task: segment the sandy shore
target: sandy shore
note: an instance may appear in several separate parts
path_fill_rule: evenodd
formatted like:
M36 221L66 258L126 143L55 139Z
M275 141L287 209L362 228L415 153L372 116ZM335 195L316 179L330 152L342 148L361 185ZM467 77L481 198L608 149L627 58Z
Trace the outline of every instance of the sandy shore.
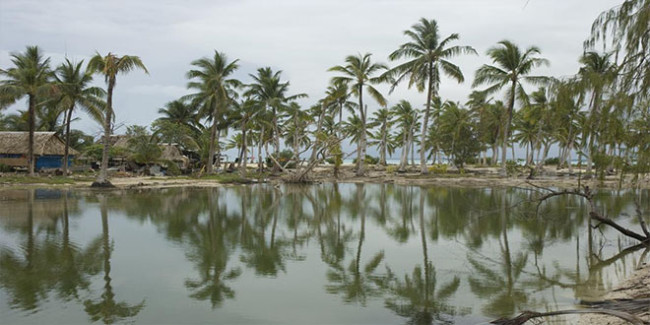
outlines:
M650 189L650 176L634 182L630 175L622 179L618 175L607 176L603 179L592 178L584 179L577 169L573 174L569 174L568 170L562 169L558 170L553 167L548 167L539 175L531 179L527 179L527 174L523 172L513 176L504 177L499 175L499 169L495 167L468 168L462 173L453 168L449 168L446 173L432 173L425 175L420 175L418 167L411 167L404 173L394 172L395 167L367 166L366 176L355 176L353 165L345 165L341 167L338 177L334 178L333 166L317 166L310 175L309 180L315 182L372 183L391 183L403 185L420 185L443 186L480 187L531 187L531 183L537 186L563 188L571 189L586 185L592 188L633 188ZM111 182L118 188L137 188L202 187L211 187L223 185L219 180L212 179L185 177L171 177L123 176L117 177L112 177ZM72 184L62 184L56 185L44 183L40 184L3 183L0 174L0 187L73 187L78 188L89 187L92 182L88 178L76 181ZM282 183L288 175L269 175L261 180L251 180L255 182Z
M634 272L631 276L621 283L614 289L602 297L603 300L616 299L650 298L650 264L646 263ZM618 318L610 316L597 315L593 314L588 314L579 318L578 324L583 325L618 325L629 324L629 323ZM637 315L646 322L650 322L650 311Z

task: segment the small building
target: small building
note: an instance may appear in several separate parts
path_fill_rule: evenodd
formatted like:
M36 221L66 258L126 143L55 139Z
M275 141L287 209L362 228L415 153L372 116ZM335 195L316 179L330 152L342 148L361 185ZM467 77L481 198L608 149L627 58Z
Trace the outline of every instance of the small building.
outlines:
M63 159L65 151L65 143L53 132L34 132L34 154L36 161L35 170L54 168L62 168ZM29 132L0 132L0 163L11 167L28 168L29 166L28 158L29 140ZM68 166L70 166L72 159L79 154L76 150L69 148Z

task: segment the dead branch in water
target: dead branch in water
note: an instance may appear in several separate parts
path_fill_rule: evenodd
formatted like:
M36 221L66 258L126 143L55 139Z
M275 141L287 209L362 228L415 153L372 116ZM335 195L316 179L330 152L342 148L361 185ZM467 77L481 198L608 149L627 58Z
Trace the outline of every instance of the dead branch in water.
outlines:
M583 198L588 202L590 210L589 215L591 218L599 222L599 225L602 224L608 225L624 235L635 239L646 245L650 244L650 233L647 228L646 224L641 214L640 208L637 204L637 217L640 223L641 230L643 231L643 234L638 233L622 226L610 218L599 213L593 200L593 194L588 186L585 186L581 189L556 191L552 189L543 187L528 182L526 183L538 189L548 192L537 200L537 213L539 213L540 206L547 200L553 197L567 195L575 195Z
M522 325L528 321L535 318L573 314L602 314L617 317L635 325L646 325L650 324L642 319L636 316L626 312L616 310L600 309L581 309L577 310L563 310L551 312L544 312L544 313L529 311L525 311L513 318L503 318L492 321L491 324L504 325Z

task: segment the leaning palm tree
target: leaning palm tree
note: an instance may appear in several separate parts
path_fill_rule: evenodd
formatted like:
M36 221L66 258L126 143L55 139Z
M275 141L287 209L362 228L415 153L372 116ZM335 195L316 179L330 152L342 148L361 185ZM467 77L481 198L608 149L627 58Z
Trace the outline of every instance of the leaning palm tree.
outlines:
M80 108L90 115L94 119L100 123L102 122L102 108L104 104L101 99L105 96L105 91L98 87L92 87L92 73L82 70L83 61L76 64L66 59L65 63L61 64L56 70L56 89L59 95L59 104L65 111L65 146L63 162L63 174L67 176L69 150L70 144L70 125L75 108Z
M13 103L24 97L28 98L28 118L29 140L28 148L29 172L30 176L34 175L35 162L34 155L34 138L36 111L37 106L42 96L47 90L52 77L52 72L49 63L49 58L44 58L41 50L36 46L28 46L24 53L15 53L11 54L13 67L6 70L0 69L0 73L5 79L0 81L0 107Z
M371 85L381 82L382 78L378 77L373 77L374 74L383 70L388 70L386 65L378 63L372 63L370 59L371 54L367 53L363 55L349 56L345 59L346 65L342 66L341 65L332 67L327 71L334 71L343 75L332 78L332 84L343 84L348 86L353 94L358 97L358 106L360 126L357 151L357 166L356 175L360 176L364 175L364 164L366 148L366 132L367 108L363 103L363 93L364 89L382 106L386 106L386 101L382 94Z
M98 53L91 58L86 69L91 73L97 73L104 76L107 87L107 97L103 120L104 128L102 158L102 162L99 175L95 182L91 185L94 187L111 187L112 185L108 180L108 158L110 146L111 125L114 113L112 104L113 92L116 83L117 73L125 74L136 69L141 69L148 74L148 71L138 56L133 56L125 55L120 57L113 53L109 52L105 57Z
M386 77L392 80L392 90L403 80L407 78L409 88L414 85L421 93L426 87L427 95L426 107L424 112L421 133L421 143L425 144L432 99L437 96L439 87L441 74L445 74L460 83L464 81L464 77L459 67L447 60L461 54L477 54L474 48L467 46L454 46L448 47L449 43L459 39L459 35L454 33L441 40L439 35L437 21L421 18L418 24L413 25L411 30L407 30L403 33L410 38L409 42L403 44L388 57L392 61L408 57L410 60L395 67L387 73ZM426 166L425 149L420 148L420 162L422 175L429 172Z
M540 66L549 64L548 60L535 56L541 53L540 49L534 46L528 48L522 53L517 45L507 40L503 40L495 47L490 48L487 53L496 65L484 65L476 71L473 88L488 83L488 88L482 91L488 94L495 93L508 85L507 95L508 101L505 124L503 131L503 137L500 175L506 175L506 154L514 106L516 97L525 102L527 102L527 97L521 81L525 81L534 84L540 84L547 81L547 77L533 76L529 76L530 72L535 68Z
M391 108L392 114L396 119L395 121L400 130L398 137L399 139L401 135L401 143L403 148L398 169L399 172L405 172L408 160L408 154L413 142L413 131L418 123L419 113L412 107L411 103L405 100L401 100L400 102Z
M196 90L197 92L188 96L195 104L200 105L200 111L212 122L206 168L207 173L213 173L213 161L215 153L215 147L218 142L218 125L220 121L225 115L227 110L235 96L233 89L242 85L237 79L228 78L238 69L237 59L229 63L225 54L215 50L213 58L201 58L190 63L196 68L187 72L187 79L194 80L188 83L188 88Z

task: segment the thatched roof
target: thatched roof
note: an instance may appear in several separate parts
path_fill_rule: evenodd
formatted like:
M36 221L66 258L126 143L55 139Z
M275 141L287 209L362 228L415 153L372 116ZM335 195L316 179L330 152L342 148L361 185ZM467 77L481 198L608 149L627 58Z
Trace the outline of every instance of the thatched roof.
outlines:
M34 132L34 154L39 156L48 155L64 155L65 149L65 143L53 132ZM0 132L0 154L28 154L29 140L29 132ZM78 152L72 148L69 148L69 155L78 155Z
M167 144L162 144L164 145L160 145L162 152L161 159L186 163L189 162L189 159L181 153L181 152L175 145Z
M109 138L110 145L113 147L117 147L128 148L130 147L128 142L131 138L130 136L126 135L111 135Z

